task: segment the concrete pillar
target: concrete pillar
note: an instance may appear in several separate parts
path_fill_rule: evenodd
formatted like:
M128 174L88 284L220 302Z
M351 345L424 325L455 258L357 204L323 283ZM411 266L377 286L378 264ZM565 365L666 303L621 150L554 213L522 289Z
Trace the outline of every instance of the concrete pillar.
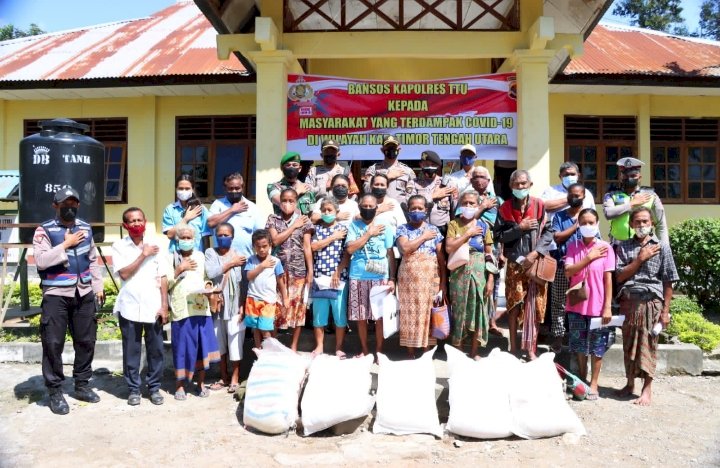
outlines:
M650 96L646 94L638 96L637 123L637 131L638 151L637 158L646 163L641 169L642 185L651 186L652 161L650 133Z
M518 155L517 168L530 171L534 184L531 192L535 195L539 195L551 182L551 174L549 149L550 143L548 66L556 51L542 50L516 50L513 58L517 75L518 99Z

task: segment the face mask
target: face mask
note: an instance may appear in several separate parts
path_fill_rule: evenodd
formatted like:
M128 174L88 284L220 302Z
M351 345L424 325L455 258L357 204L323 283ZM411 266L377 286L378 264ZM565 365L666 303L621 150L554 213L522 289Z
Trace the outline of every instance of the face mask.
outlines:
M476 213L477 213L477 208L475 207L461 207L461 216L466 219L472 219L474 218Z
M397 148L389 148L385 150L384 149L384 154L387 158L392 159L396 159L398 154Z
M573 208L575 208L579 207L583 205L584 199L579 197L568 197L568 205Z
M521 200L525 199L529 194L529 189L513 189L512 191L513 195L516 199Z
M178 241L177 246L180 251L187 252L193 250L195 244L194 240L186 240L182 239Z
M132 237L141 237L144 235L145 229L145 224L139 225L135 225L131 226L124 223L123 225L128 232L131 238Z
M233 204L239 202L242 198L242 193L238 192L227 192L226 196L229 202Z
M639 239L643 239L652 233L654 227L650 226L645 226L647 227L642 227L635 230L636 235Z
M566 176L562 177L562 182L563 186L567 189L569 187L573 184L577 183L578 179L578 176L574 175L569 175L571 176Z
M387 188L373 187L371 192L374 197L379 198L383 198L387 193Z
M587 238L591 238L596 237L599 231L599 227L596 225L581 225L583 226L579 226L579 230L582 237Z
M332 192L336 199L342 199L340 200L347 198L349 191L348 187L344 186L336 186L332 188Z
M325 164L329 165L334 164L336 163L337 159L337 155L323 155L322 157Z
M359 212L363 220L369 221L373 220L376 214L376 212L377 208L364 208L360 207Z
M417 223L421 222L425 220L428 214L424 211L414 211L408 213L408 217L411 222Z
M334 222L336 218L336 214L328 213L330 214L322 214L321 217L322 221L329 224Z
M182 201L186 201L190 198L191 198L193 194L192 190L177 190L176 193L178 200Z
M63 220L68 222L76 220L78 208L76 207L61 207L60 210L60 218Z
M287 167L282 169L282 171L286 179L294 180L299 175L300 169L295 167Z
M221 237L216 236L216 241L217 247L222 249L226 249L230 248L231 244L232 244L233 238L228 236L219 236Z
M460 159L462 165L464 166L468 166L473 165L476 159L476 156L461 156Z
M425 175L429 177L434 175L437 172L438 168L434 166L430 166L428 167L423 167L422 170Z
M630 190L634 190L637 186L639 182L639 179L631 178L629 179L624 179L622 183L623 187Z

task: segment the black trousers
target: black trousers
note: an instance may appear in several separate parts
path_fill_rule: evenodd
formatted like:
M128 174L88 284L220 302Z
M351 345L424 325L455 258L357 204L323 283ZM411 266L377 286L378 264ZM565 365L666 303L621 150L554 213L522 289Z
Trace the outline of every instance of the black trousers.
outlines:
M146 378L149 392L152 393L159 390L164 370L164 358L162 326L158 321L151 323L145 323L126 320L121 314L119 323L122 335L123 361L123 371L130 393L139 393L141 382L140 376L142 340L144 335L147 363L147 373Z
M65 378L63 372L62 355L64 348L66 331L69 329L72 337L75 354L73 373L76 388L86 386L91 378L97 327L95 294L91 292L81 297L76 290L76 296L70 297L44 295L42 302L42 313L40 329L43 353L42 370L46 386L51 390L59 389Z

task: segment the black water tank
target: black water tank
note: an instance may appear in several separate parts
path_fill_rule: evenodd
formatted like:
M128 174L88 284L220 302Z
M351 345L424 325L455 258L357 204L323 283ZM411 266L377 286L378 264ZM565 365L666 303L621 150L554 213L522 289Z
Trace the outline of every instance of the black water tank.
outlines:
M105 161L105 148L100 142L82 133L89 131L89 126L67 119L55 119L38 122L42 132L24 138L20 143L20 160L19 223L39 223L56 216L52 204L54 193L59 189L70 186L80 193L80 206L78 212L78 217L90 223L104 223ZM20 232L20 242L25 243L32 243L34 228L22 228ZM104 227L93 226L94 240L101 243L104 239Z

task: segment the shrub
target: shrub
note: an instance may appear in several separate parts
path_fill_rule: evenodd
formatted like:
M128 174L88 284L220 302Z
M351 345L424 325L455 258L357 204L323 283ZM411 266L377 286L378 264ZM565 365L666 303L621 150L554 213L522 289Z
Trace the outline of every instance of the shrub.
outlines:
M720 306L720 219L710 218L688 220L671 228L669 234L671 246L680 279L677 288L696 299L705 308L715 308Z
M704 352L709 352L715 349L720 343L720 325L714 324L703 317L701 308L697 303L686 297L674 297L671 303L670 311L672 315L667 331L670 334L678 337L682 342L694 344L701 348Z

